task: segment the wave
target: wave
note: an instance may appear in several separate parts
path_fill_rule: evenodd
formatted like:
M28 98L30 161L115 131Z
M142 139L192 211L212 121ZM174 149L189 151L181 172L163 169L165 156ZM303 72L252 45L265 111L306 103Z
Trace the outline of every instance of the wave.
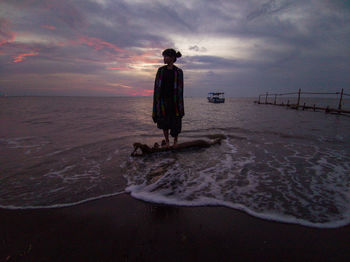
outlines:
M265 145L266 141L243 140L228 137L222 145L203 150L169 154L169 153L141 159L132 159L123 167L128 184L126 191L136 198L144 201L182 206L223 206L243 211L251 215L264 219L319 228L335 228L350 224L350 195L348 191L350 180L345 174L349 172L350 166L347 156L341 156L337 150L325 149L299 141L283 143L279 140L275 142L271 141L268 150ZM334 157L341 157L338 162L334 162Z
M95 197L92 197L78 201L69 203L63 203L59 204L47 205L29 206L31 205L25 206L5 205L0 205L0 208L12 210L18 210L37 209L46 209L61 208L74 206L82 204L88 202L105 198L107 198L115 196L126 193L126 191L120 191L122 192L118 192L109 194L100 195Z
M126 190L130 195L136 199L152 203L171 205L180 206L195 207L208 206L221 206L238 210L245 212L250 215L259 218L272 221L285 223L296 224L309 227L320 228L337 228L346 226L350 224L350 211L345 214L345 218L340 220L323 223L316 223L308 221L304 219L296 218L296 217L274 212L270 213L266 212L266 213L257 212L251 209L247 206L240 204L236 204L226 201L219 200L214 198L208 198L204 197L195 201L190 201L178 200L170 197L166 197L160 194L154 192L140 191L137 190L137 187L129 186Z

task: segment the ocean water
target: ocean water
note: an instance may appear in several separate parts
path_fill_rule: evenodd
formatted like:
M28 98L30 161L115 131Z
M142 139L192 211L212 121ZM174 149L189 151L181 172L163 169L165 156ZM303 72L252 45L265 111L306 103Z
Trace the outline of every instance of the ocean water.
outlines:
M228 98L224 104L210 104L203 98L185 98L185 116L183 120L183 130L179 138L179 142L195 139L208 139L208 134L223 134L227 137L221 144L204 149L192 149L181 152L163 152L144 157L130 157L133 142L141 142L151 145L162 140L162 131L157 129L151 118L152 98L25 97L7 97L0 99L0 207L13 209L62 207L128 192L132 197L151 202L187 206L212 205L238 209L260 218L323 228L344 226L350 224L350 117L309 111L298 111L276 106L254 104L252 99ZM314 98L312 102L336 104L335 100L328 101Z

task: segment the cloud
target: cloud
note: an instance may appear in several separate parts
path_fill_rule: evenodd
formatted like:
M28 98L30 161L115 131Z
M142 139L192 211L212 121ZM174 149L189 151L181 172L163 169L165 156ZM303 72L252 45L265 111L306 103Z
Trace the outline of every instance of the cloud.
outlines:
M107 84L108 86L119 87L129 89L135 88L134 87L118 83L109 83Z
M15 63L21 62L26 58L24 57L31 56L35 56L39 54L40 53L35 52L31 52L29 53L23 53L16 56L13 61Z
M56 27L51 25L42 25L41 27L51 30L56 30Z
M279 0L269 0L271 1L265 3L261 5L256 9L247 15L247 19L249 20L253 20L260 17L277 13L289 7L292 3L291 1Z
M117 53L123 52L127 51L121 48L120 48L114 44L94 37L82 36L81 36L77 42L80 44L84 44L92 47L97 50L108 49L113 51Z
M107 69L114 70L133 70L129 67L107 67Z
M139 92L134 92L130 94L133 96L149 96L153 95L153 89L146 89L144 90L143 90Z
M11 25L10 20L2 18L0 18L0 48L3 44L4 45L9 42L11 42L15 40L15 33L11 31Z
M186 69L193 70L198 70L196 69L205 70L222 70L220 69L232 70L235 68L240 68L245 66L243 65L247 66L247 62L241 60L229 59L224 58L215 56L190 56L192 57L187 57L185 62L184 63L184 67L185 65Z
M208 50L204 47L199 47L196 45L192 46L191 47L190 45L189 50L192 50L198 52L205 52Z

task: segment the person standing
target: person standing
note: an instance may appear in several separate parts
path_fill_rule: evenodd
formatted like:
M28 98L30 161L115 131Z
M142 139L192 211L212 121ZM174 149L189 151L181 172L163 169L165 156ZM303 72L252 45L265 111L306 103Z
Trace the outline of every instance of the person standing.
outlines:
M170 129L170 134L174 139L173 147L177 147L178 136L181 131L182 125L182 118L184 115L184 110L183 91L184 87L183 78L183 70L174 65L178 57L179 58L182 56L180 52L177 52L173 49L165 49L162 54L166 65L159 68L158 69L155 79L154 90L152 120L156 123L158 128L163 130L163 132L165 139L165 147L169 147L169 131Z

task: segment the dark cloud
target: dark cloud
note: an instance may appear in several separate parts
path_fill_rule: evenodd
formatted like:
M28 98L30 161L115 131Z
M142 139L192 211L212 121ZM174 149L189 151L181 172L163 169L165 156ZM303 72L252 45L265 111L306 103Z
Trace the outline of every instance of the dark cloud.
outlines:
M279 0L270 0L270 1L263 4L253 11L247 15L247 19L249 20L253 20L257 18L265 15L269 15L280 12L280 11L284 10L291 5L292 2L291 1Z
M190 45L189 50L192 50L198 52L205 52L208 50L204 47L200 47L196 45L192 46L191 47Z
M82 27L86 24L85 15L79 5L77 1L69 0L60 1L54 0L26 0L20 1L4 0L3 3L6 6L14 8L22 15L22 21L26 21L32 24L30 19L27 19L31 16L35 16L35 21L43 19L54 23L61 22L73 28L77 29Z
M186 58L182 63L186 69L193 70L199 69L204 70L213 70L228 69L232 69L245 67L249 66L247 62L241 60L229 59L224 58L215 56L189 56L191 57L186 57Z

